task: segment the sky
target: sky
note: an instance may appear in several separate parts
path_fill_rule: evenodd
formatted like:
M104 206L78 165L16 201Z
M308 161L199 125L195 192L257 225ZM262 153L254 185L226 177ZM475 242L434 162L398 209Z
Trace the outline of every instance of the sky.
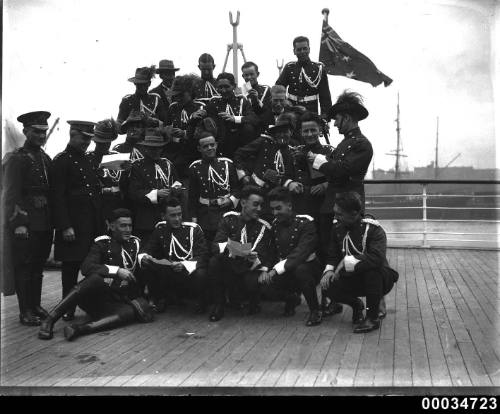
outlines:
M259 65L261 84L273 85L278 76L277 60L294 61L292 39L300 34L310 38L311 60L318 60L322 20L321 9L330 8L329 23L342 38L370 58L379 69L395 81L388 87L376 87L343 77L328 76L333 101L346 88L363 94L370 116L359 125L374 146L374 168L391 169L394 165L394 157L386 154L396 148L396 105L399 92L402 148L407 157L404 161L409 169L430 164L435 159L436 117L439 117L439 163L441 167L460 154L453 166L473 166L477 168L495 168L500 134L494 123L500 120L498 78L500 55L494 49L500 47L500 3L494 0L431 0L423 1L387 0L326 0L253 2L237 0L197 0L180 2L149 0L4 0L3 67L2 111L4 124L9 121L21 130L21 126L15 119L19 114L34 110L49 110L52 114L49 124L59 117L60 123L49 140L46 150L52 157L65 148L69 134L68 119L99 120L117 116L121 97L134 91L133 84L127 81L138 67L156 64L162 59L171 59L180 70L177 74L198 73L197 61L200 54L207 52L215 56L215 75L222 71L228 43L232 43L232 30L227 13L240 11L238 42L242 44L245 56ZM335 146L342 138L331 125L331 142ZM226 71L233 72L231 54ZM156 77L151 86L160 83ZM239 67L244 61L239 54Z

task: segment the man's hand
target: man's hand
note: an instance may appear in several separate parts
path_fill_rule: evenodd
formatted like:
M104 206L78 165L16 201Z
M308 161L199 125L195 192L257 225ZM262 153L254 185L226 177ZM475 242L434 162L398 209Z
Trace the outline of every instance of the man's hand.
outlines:
M231 122L233 123L235 122L235 118L234 116L229 114L225 112L219 112L218 115L220 118L227 122Z
M207 114L206 110L202 109L200 109L196 111L191 115L192 120L193 119L199 119L204 118L208 115Z
M132 167L132 162L129 160L121 163L120 168L124 171L130 171Z
M258 99L258 91L254 89L250 89L248 92L247 97L247 99L256 100Z
M186 135L186 131L179 128L173 128L172 131L172 135L177 138L185 139Z
M275 185L279 185L279 183L281 176L276 170L268 169L264 172L263 177L264 179L268 181L272 184Z
M130 282L136 282L136 280L132 272L131 271L126 269L120 268L117 273L117 277L123 281Z
M311 195L318 196L325 194L326 188L323 184L319 184L311 187L310 191Z
M141 262L141 264L145 266L151 266L153 265L152 258L153 257L148 254L146 254L142 257Z
M258 253L254 251L250 251L246 256L243 256L244 259L250 261L250 262L254 262L258 257Z
M245 185L250 184L251 180L251 177L249 176L244 176L241 181L242 181L243 185Z
M28 229L26 226L19 226L15 228L14 233L16 238L21 239L27 239L29 238L29 234Z
M71 227L62 231L62 236L64 241L69 242L71 242L75 240L75 233L73 228Z
M225 197L219 199L219 207L224 208L229 206L232 205L232 201L229 198Z
M322 290L327 290L332 280L334 280L335 275L334 271L331 270L324 273L320 281L320 283Z
M274 269L273 269L269 272L264 271L259 275L258 282L259 283L268 285L272 283L272 278L274 277L275 273Z
M314 161L316 157L319 154L312 153L314 152L309 151L307 154L307 158L308 162L312 163L310 164L314 163Z
M172 262L172 267L173 271L177 272L181 272L186 269L185 268L184 265L180 262Z
M303 191L304 189L302 184L298 182L292 181L288 186L289 191L292 193L299 194L303 193Z
M158 190L157 195L157 196L159 199L163 198L167 198L170 194L171 193L171 189L169 188L165 189L162 189Z

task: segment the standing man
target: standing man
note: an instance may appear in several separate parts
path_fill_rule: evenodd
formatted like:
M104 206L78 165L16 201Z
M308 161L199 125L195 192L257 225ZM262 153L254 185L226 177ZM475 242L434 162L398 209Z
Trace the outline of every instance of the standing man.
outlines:
M216 81L213 75L213 72L216 65L215 65L213 57L207 53L203 53L199 58L198 63L199 61L198 67L200 71L202 81L197 86L195 92L195 99L200 102L205 104L213 98L213 97L220 96L216 88Z
M175 72L179 70L179 68L175 68L173 61L164 59L159 62L159 66L156 70L156 72L163 81L157 86L149 91L150 94L155 94L159 95L165 108L168 108L171 103L172 103L171 92L172 85L175 77Z
M260 85L258 82L259 72L257 64L250 61L243 64L241 68L242 72L242 76L245 82L250 84L251 88L246 97L249 101L251 103L252 109L259 119L258 132L263 133L269 124L269 120L272 116L271 99L270 87L266 85Z
M211 99L206 106L207 115L215 120L217 124L217 131L222 155L232 159L236 149L249 143L257 137L258 118L254 113L248 100L240 95L236 96L234 92L236 85L233 74L223 72L217 78L217 89L220 95Z
M136 110L155 120L155 126L160 126L166 119L167 108L162 101L160 95L153 93L148 93L148 88L150 87L152 78L155 74L155 67L145 67L137 68L134 76L127 81L134 83L136 90L134 94L126 95L122 100L119 107L119 111L117 120L121 125L127 118L132 110ZM122 126L119 132L124 133L125 131Z
M282 291L285 295L285 316L291 316L295 314L295 306L300 303L300 299L295 292L297 288L304 296L310 311L306 326L314 326L320 324L322 320L316 290L316 286L320 280L322 267L315 253L318 243L318 239L313 218L307 215L296 215L292 208L292 198L288 190L279 187L272 190L269 194L270 207L275 218L272 225L272 231L278 257L272 269L260 275L259 280L261 284L270 285L272 289Z
M162 202L165 220L157 223L148 243L144 246L139 256L141 265L147 267L147 285L158 312L163 312L165 308L165 296L169 293L178 299L189 290L193 291L197 301L195 312L202 313L206 312L207 298L207 277L208 249L203 232L200 226L192 222L182 222L183 211L179 200L170 197ZM158 265L153 262L153 258L160 260L165 259L170 262L166 265Z
M54 307L40 328L38 335L40 339L48 340L53 338L53 331L54 325L64 314L79 305L93 320L84 324L65 326L64 335L69 342L79 336L117 327L137 320L141 322L150 322L154 318L147 301L141 297L139 287L137 283L138 273L138 255L140 247L140 240L132 235L132 222L131 211L124 209L118 209L113 211L110 221L111 236L106 235L97 237L94 241L81 267L82 274L86 277L72 289L65 298Z
M294 54L297 58L297 62L290 62L286 64L276 83L278 85L282 85L288 88L288 99L295 105L301 105L311 112L318 114L319 113L324 117L332 104L327 75L324 65L320 62L312 62L309 57L310 50L308 37L299 36L294 39L293 44L293 50ZM322 110L318 113L318 102Z
M85 153L94 135L94 123L85 121L67 121L70 126L70 139L66 149L54 158L52 169L53 182L52 186L53 214L56 229L54 257L62 262L62 292L64 298L76 284L81 263L85 258L93 241L103 231L101 185L99 179L97 167ZM74 306L63 316L64 320L72 320L74 316Z
M219 227L212 246L212 257L209 263L209 275L214 305L209 317L209 321L219 321L224 315L224 310L226 299L225 294L227 290L231 298L236 301L237 308L241 306L240 300L243 292L246 288L250 301L247 313L252 314L260 312L257 279L262 272L268 270L271 260L271 225L260 217L264 201L264 195L261 189L255 186L245 186L241 194L241 213L232 211L224 214L220 222ZM246 254L235 256L231 254L227 244L232 241L251 245L251 251Z
M379 314L379 304L384 295L388 294L399 277L398 273L394 269L390 268L386 256L386 235L379 223L375 219L362 219L362 202L359 194L352 192L338 193L334 207L336 219L332 229L327 262L321 281L322 287L332 300L349 305L353 310L352 320L354 327L354 333L363 333L378 329L380 325L380 316L386 316ZM363 318L364 304L357 296L366 296L367 310L366 317Z
M119 153L130 153L130 160L133 161L144 157L137 147L137 144L144 139L147 120L146 116L138 110L132 110L125 121L121 124L120 129L126 134L126 138L124 142L115 146L113 150Z
M320 209L320 241L322 246L327 246L334 216L333 209L336 194L348 191L356 191L361 197L362 214L364 212L364 179L373 155L373 150L370 142L360 131L358 122L368 117L368 111L362 104L362 98L358 93L345 91L338 98L336 103L330 110L328 114L330 118L335 119L334 126L338 128L339 133L345 135L343 139L333 152L331 157L316 153L312 151L308 153L308 160L314 170L321 172L328 178L328 185L326 190L325 199Z
M153 129L147 129L144 141L140 142L140 148L144 158L133 163L129 180L128 195L133 203L135 213L134 224L135 222L134 232L142 241L146 245L153 230L155 226L161 219L161 212L160 201L165 198L171 195L173 189L181 187L175 167L168 159L160 157L162 150L166 143L158 127Z
M220 220L224 214L236 208L239 202L239 185L235 167L229 158L217 157L217 143L214 136L207 132L202 132L198 140L197 148L202 158L192 163L189 168L189 203L190 217L201 226L209 243L213 241Z
M46 317L47 313L41 306L41 296L44 265L50 253L53 236L53 227L51 215L52 204L49 199L49 187L52 183L50 170L52 161L42 148L46 144L48 124L47 120L50 116L50 112L42 111L37 111L21 115L16 119L23 124L23 134L27 137L24 145L12 153L5 166L4 188L3 192L5 221L7 225L8 241L12 251L14 270L14 283L20 311L19 317L21 324L31 326L40 325L40 320Z

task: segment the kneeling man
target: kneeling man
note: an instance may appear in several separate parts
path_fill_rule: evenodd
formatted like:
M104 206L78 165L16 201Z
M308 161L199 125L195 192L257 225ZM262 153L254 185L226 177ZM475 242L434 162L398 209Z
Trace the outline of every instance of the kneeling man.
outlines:
M321 282L322 287L331 299L351 306L353 310L354 333L363 333L378 329L380 325L379 310L379 304L384 295L388 294L399 277L397 272L389 266L386 256L386 236L385 232L376 220L361 217L362 205L361 197L355 192L337 193L334 207L335 219L333 224L330 243L328 249L327 264ZM357 296L366 296L367 309L366 318L363 317L364 304Z
M112 212L110 219L111 236L104 235L96 238L90 250L81 267L81 271L85 278L72 289L55 307L41 326L38 335L40 339L52 339L54 325L63 314L77 305L92 317L92 321L87 323L70 325L65 327L64 334L67 340L73 340L78 336L116 327L137 320L141 322L150 322L153 318L151 309L144 298L140 297L140 290L137 281L137 262L140 245L140 240L132 234L132 223L131 212L126 209L117 209Z

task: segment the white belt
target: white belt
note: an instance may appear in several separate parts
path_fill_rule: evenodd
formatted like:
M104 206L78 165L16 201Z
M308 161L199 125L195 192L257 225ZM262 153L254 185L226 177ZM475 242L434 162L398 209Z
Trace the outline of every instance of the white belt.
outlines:
M251 176L255 183L261 187L264 187L266 183L262 180L254 173L252 173L252 176Z
M121 192L119 186L113 186L111 187L106 187L102 188L102 190L103 194L113 194ZM109 190L105 193L104 190L105 190Z
M201 197L199 197L199 203L205 205L210 206L210 199ZM226 197L230 195L229 194L226 196L218 197L217 200L218 205L222 204L221 203L220 199L228 198Z
M303 97L299 97L295 95L288 93L288 98L289 98L297 102L307 102L314 101L319 99L319 94L307 96Z

